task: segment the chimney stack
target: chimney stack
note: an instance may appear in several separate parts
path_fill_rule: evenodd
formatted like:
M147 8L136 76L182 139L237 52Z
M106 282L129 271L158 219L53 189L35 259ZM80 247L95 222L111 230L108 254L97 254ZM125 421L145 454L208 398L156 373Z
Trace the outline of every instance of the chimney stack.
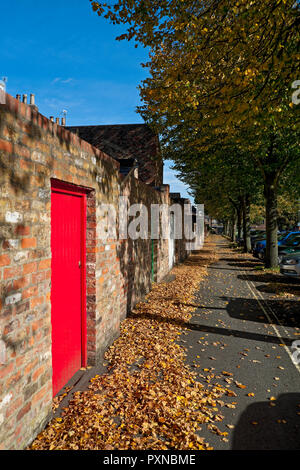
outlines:
M30 106L37 111L39 110L35 104L35 96L34 94L30 94L30 98L29 105ZM23 94L22 101L24 104L28 104L28 96L27 94ZM16 100L20 102L21 102L21 94L16 94Z
M60 123L59 117L57 117L56 120L56 124L59 125Z
M38 108L35 104L35 96L34 94L30 94L30 106L38 112Z

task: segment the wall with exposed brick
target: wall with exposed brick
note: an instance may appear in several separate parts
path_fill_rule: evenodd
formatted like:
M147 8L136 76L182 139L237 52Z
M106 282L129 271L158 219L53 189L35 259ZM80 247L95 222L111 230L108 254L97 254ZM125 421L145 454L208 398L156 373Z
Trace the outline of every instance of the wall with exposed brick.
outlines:
M151 239L151 221L155 220L151 216L151 206L156 205L171 208L173 204L178 204L181 209L181 222L183 231L182 238L175 239L175 245L174 258L175 263L180 263L187 257L189 253L186 248L186 244L187 240L184 233L184 205L188 200L182 198L174 200L170 197L169 189L169 185L164 185L155 189L143 183L132 175L121 182L121 188L120 192L121 196L128 198L128 202L130 206L137 203L141 203L147 209L148 219L148 237L146 240L142 239L133 240L129 237L119 242L120 273L121 271L121 286L123 294L123 300L122 311L124 315L130 311L138 301L140 301L151 288L152 282L158 282L162 281L169 271L169 242L166 231L164 236L163 228L170 223L170 213L168 212L159 215L159 238L155 239Z
M190 253L190 249L187 249L187 245L192 241L188 239L185 229L186 222L185 217L189 217L188 215L185 215L185 211L188 213L192 214L192 207L189 199L178 197L171 197L171 207L178 205L181 207L181 220L182 234L182 238L178 239L175 239L175 263L178 263L185 259ZM190 217L191 229L193 230L192 221Z
M123 316L130 311L137 302L140 301L151 288L151 283L159 281L168 273L168 239L151 240L151 205L170 204L169 192L167 185L156 190L140 181L131 174L122 181L120 187L120 195L128 199L128 207L137 203L143 205L147 212L147 220L148 226L147 239L140 238L133 240L129 237L120 241L119 246L121 285L123 296L123 301L122 308ZM130 229L130 221L135 218L128 216L128 229ZM161 219L160 222L160 230L161 228Z
M160 280L168 271L168 240L118 240L117 236L104 240L98 228L105 217L101 208L103 203L113 204L118 215L119 195L128 194L131 203L141 202L150 207L151 203L171 203L167 188L158 191L138 181L131 175L125 182L120 176L118 163L74 134L44 117L37 110L6 95L6 104L0 106L0 449L22 449L28 444L51 417L52 392L51 301L51 179L87 188L86 253L87 358L90 365L95 364L107 347L119 333L120 322L133 305L151 288L152 275L151 260L154 254L154 280ZM184 249L179 258L184 258Z
M50 292L51 286L50 212L51 178L89 188L87 199L86 265L87 275L87 351L89 364L94 364L103 350L118 333L120 320L119 284L120 280L116 240L98 240L96 233L96 219L97 207L103 202L118 205L119 191L119 180L118 163L68 131L47 119L32 108L7 95L6 105L0 106L0 168L1 172L0 199L0 276L1 284L0 359L0 441L5 448L21 448L28 443L49 417L52 399L51 314Z

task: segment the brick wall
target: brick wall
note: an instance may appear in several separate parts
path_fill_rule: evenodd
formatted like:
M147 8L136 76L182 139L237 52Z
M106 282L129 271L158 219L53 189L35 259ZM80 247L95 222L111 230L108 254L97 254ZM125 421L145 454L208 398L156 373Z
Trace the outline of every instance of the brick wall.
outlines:
M21 448L28 443L49 417L52 397L51 330L51 310L50 295L51 283L50 214L51 178L90 188L87 198L86 262L87 278L87 348L89 364L94 364L107 344L118 334L120 318L119 286L120 282L116 240L104 242L96 237L96 211L101 202L108 202L117 205L119 196L119 182L118 163L65 129L50 121L30 107L7 95L6 105L0 106L0 162L1 178L0 201L0 266L1 296L0 347L1 352L0 379L0 441L5 448Z
M191 212L191 204L189 200L189 199L178 197L171 197L171 202L170 200L171 207L173 204L178 205L181 207L181 215L182 213L181 221L183 233L183 238L181 239L175 239L175 263L178 263L185 259L190 253L190 251L187 251L186 245L189 241L186 236L186 233L184 232L185 224L185 210L183 206L188 205L190 209L189 209Z
M143 183L137 179L132 175L121 182L121 195L128 198L129 206L138 203L142 203L147 210L148 216L148 238L133 240L129 238L120 241L119 247L120 269L123 297L123 303L122 308L123 316L130 311L133 306L151 289L151 283L159 281L168 273L168 240L161 238L158 240L151 240L151 205L170 204L169 191L168 185L161 186L161 189L157 190ZM160 221L160 231L161 229L161 219ZM164 223L169 223L165 219Z
M119 333L119 326L127 311L151 288L152 273L158 281L168 272L168 240L126 240L118 241L115 237L104 241L98 233L98 227L102 220L101 203L113 204L118 214L119 195L128 194L131 203L141 202L150 207L151 203L171 203L167 188L158 191L138 181L132 175L124 182L119 174L119 164L114 160L67 130L44 117L33 108L6 95L6 105L0 105L0 449L22 449L33 439L51 416L52 392L51 313L51 180L55 179L85 188L87 192L86 255L87 360L90 365L95 364L107 347ZM152 272L152 257L155 265Z

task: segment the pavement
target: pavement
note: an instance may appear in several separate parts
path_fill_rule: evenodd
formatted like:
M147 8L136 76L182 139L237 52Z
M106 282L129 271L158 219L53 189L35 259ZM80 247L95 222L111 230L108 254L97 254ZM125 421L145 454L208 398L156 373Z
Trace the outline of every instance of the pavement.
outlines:
M207 388L219 384L228 388L228 394L216 404L223 419L216 423L220 431L229 434L224 436L211 432L205 424L198 433L216 450L291 450L300 449L300 365L295 364L298 354L294 341L300 340L300 281L286 279L280 275L266 274L259 270L259 262L250 255L237 254L229 247L229 242L222 237L216 235L215 239L219 260L208 267L208 275L201 283L194 300L198 306L190 321L190 328L183 333L180 342L186 349L186 360L197 374L197 379Z
M231 248L229 242L221 236L215 236L211 238L216 244L218 261L207 266L208 275L201 281L191 308L197 305L197 309L193 311L188 328L184 327L178 341L186 350L186 361L197 375L197 379L206 389L220 385L228 390L225 395L216 401L215 413L221 418L215 422L217 428L210 429L205 423L199 430L199 435L216 450L300 450L300 281L288 279L278 274L264 272L262 263L250 255L241 254ZM88 389L90 379L97 374L107 374L106 362L85 370L80 370L65 387L54 411L54 417L60 416L75 391ZM202 260L204 264L211 262L211 249L205 245L202 251Z

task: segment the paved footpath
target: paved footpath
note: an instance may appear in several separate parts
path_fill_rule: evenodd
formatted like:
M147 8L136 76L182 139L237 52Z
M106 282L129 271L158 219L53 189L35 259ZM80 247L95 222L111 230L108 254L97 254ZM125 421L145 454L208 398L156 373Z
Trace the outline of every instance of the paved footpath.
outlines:
M300 449L300 367L294 364L292 354L298 351L292 347L293 341L299 340L300 313L299 298L295 293L300 295L300 281L292 283L293 295L289 295L291 285L282 276L264 275L257 268L259 262L250 255L248 257L236 255L229 247L229 243L222 237L216 237L219 261L208 268L208 275L200 285L195 301L198 307L190 321L191 327L181 338L187 350L187 360L197 373L199 381L207 387L218 383L234 392L234 396L226 396L221 404L217 404L220 414L224 416L223 420L216 423L220 431L229 433L225 437L213 433L204 425L199 433L214 449L255 450L268 449ZM274 295L274 278L276 282L277 294L279 289L280 295Z

